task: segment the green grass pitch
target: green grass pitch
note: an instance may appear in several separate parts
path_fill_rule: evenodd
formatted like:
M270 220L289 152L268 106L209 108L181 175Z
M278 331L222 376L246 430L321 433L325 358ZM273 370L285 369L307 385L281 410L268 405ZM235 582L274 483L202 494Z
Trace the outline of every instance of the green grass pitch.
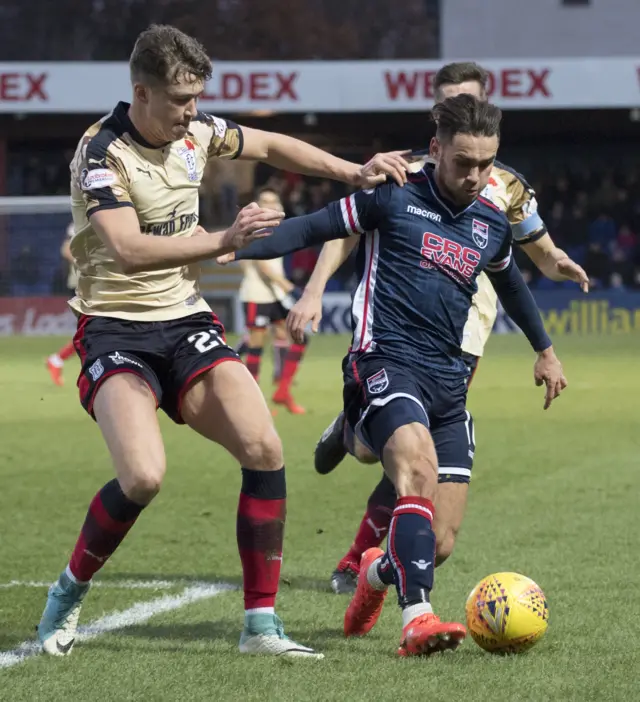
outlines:
M315 441L339 409L341 395L340 359L348 341L343 337L315 337L295 385L296 397L309 411L301 417L280 412L275 419L285 447L289 492L289 505L279 610L289 634L324 651L325 661L250 660L236 653L242 618L242 593L231 591L173 609L78 645L68 659L33 658L0 670L0 700L9 702L49 700L229 700L236 701L372 700L577 701L638 700L640 561L638 557L640 473L640 336L559 336L557 346L571 386L547 413L542 411L543 393L532 381L533 355L523 337L493 337L468 398L476 424L477 451L467 517L453 557L437 572L433 603L441 616L463 620L466 595L482 576L509 569L531 577L546 591L551 622L545 639L527 655L503 658L487 655L469 639L457 652L425 660L401 660L395 654L402 622L393 594L388 599L379 624L366 639L345 641L341 631L346 600L329 592L328 576L350 542L371 488L379 478L380 467L361 466L349 459L331 476L316 476L311 463ZM12 581L52 582L66 562L92 495L113 475L97 426L81 411L75 386L77 360L67 363L65 388L52 387L42 361L63 339L0 338L0 655L31 639L45 600L45 586L6 585ZM162 417L169 469L162 491L101 574L82 611L82 624L162 598L176 599L192 581L238 583L241 572L235 544L235 513L239 483L238 467L222 450ZM163 590L120 588L121 581L165 581ZM265 362L263 387L270 393L269 368Z

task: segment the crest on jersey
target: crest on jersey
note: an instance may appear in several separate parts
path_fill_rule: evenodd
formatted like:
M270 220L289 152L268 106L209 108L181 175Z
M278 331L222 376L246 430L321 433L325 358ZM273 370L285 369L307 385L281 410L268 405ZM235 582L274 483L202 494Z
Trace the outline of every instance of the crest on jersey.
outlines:
M389 385L389 380L385 369L383 368L372 376L366 379L368 389L371 394L379 394L385 391Z
M177 151L184 161L187 169L187 173L189 181L194 182L198 180L196 153L194 144L190 140L186 139L184 141L184 146L179 147Z
M481 249L486 249L488 242L489 225L473 218L472 227L472 236L474 243Z

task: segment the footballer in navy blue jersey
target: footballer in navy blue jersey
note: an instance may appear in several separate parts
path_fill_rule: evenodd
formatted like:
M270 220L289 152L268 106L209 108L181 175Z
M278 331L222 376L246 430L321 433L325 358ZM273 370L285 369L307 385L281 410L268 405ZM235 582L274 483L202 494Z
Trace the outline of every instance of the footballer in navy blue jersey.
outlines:
M388 183L353 195L316 213L282 223L272 236L253 243L235 258L269 258L333 238L363 233L358 252L360 283L354 295L352 312L353 336L350 352L344 362L344 412L352 452L358 456L358 443L380 460L399 493L389 530L387 553L371 548L363 554L357 588L345 616L345 635L363 635L372 628L381 610L388 585L395 584L404 616L400 655L419 655L457 646L466 634L463 625L443 623L433 613L429 601L434 575L436 540L433 525L437 484L444 478L466 490L475 448L472 419L466 408L467 369L462 358L461 341L479 274L486 270L508 314L520 325L538 356L536 376L547 384L547 404L567 385L534 301L511 255L511 229L506 216L494 205L480 196L490 177L499 142L500 110L469 95L460 95L436 105L437 134L430 147L436 165L426 167L402 187Z
M509 219L514 245L524 251L544 276L555 281L572 280L587 293L590 282L585 271L563 251L556 246L538 212L536 193L523 176L511 167L495 161L486 187L480 194L503 210ZM347 551L343 553L330 577L331 588L337 594L352 594L355 589L362 554L370 548L379 546L386 538L397 496L392 482L383 471L382 477L368 498L366 508ZM287 315L287 328L293 339L301 340L308 325L316 332L322 316L322 296L329 280L360 243L360 236L326 242L301 298ZM457 535L464 518L466 502L466 489L452 473L443 470L443 446L437 440L440 470L434 527L437 541L436 566L443 564L454 550ZM467 388L470 388L497 316L497 295L487 275L483 272L476 280L479 291L474 295L462 339L462 357L468 370ZM436 102L465 92L486 101L489 75L481 66L472 62L455 62L444 65L434 77L434 95ZM322 475L329 474L341 463L347 452L344 441L345 416L342 410L318 441L314 453L314 470ZM410 162L408 173L417 173L430 159L430 148L417 150L404 158ZM376 456L360 447L358 461L377 462Z
M476 278L482 270L492 273L506 270L512 265L510 225L504 213L488 201L476 196L469 204L459 206L445 201L438 187L433 166L427 166L403 187L386 183L372 190L358 192L328 207L333 231L337 234L365 234L358 250L357 265L360 281L353 299L353 326L352 355L381 354L394 356L418 370L451 377L466 377L466 368L460 357L460 345L472 298L477 289Z

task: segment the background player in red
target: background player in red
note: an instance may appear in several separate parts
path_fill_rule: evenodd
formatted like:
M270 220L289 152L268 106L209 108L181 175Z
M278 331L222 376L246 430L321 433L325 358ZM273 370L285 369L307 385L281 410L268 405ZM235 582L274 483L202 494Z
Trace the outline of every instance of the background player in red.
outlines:
M64 383L62 371L63 370L64 362L74 355L75 351L73 341L70 341L57 352L49 356L46 363L47 368L54 383L61 387ZM61 256L68 266L67 287L71 295L75 293L78 277L78 273L75 265L75 261L71 253L70 244L72 238L74 234L73 221L67 226L66 235L60 250Z

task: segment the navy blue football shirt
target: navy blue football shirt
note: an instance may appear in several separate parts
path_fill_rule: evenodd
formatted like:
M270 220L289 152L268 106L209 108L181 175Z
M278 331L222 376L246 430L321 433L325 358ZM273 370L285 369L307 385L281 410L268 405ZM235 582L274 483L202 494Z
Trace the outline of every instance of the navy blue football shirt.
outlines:
M477 289L476 278L482 270L499 272L511 264L511 232L509 223L503 212L486 199L480 197L467 207L457 207L443 197L436 186L433 168L427 167L402 187L388 182L374 189L358 192L328 206L335 234L363 234L357 255L357 270L360 281L353 297L353 329L352 352L357 354L375 351L391 355L410 364L434 368L441 372L464 373L464 365L460 359L460 345L472 298Z
M477 286L476 278L483 269L487 272L507 313L521 327L536 352L552 346L535 302L511 255L512 231L506 215L493 203L481 197L465 207L459 207L447 200L438 190L433 165L428 165L401 187L393 183L385 183L374 189L355 193L312 214L286 220L268 237L256 240L234 254L237 260L274 258L333 239L362 234L357 257L357 265L360 281L353 295L352 316L353 335L351 352L355 355L377 353L390 356L418 370L426 369L450 376L460 376L467 372L461 357L462 334Z

